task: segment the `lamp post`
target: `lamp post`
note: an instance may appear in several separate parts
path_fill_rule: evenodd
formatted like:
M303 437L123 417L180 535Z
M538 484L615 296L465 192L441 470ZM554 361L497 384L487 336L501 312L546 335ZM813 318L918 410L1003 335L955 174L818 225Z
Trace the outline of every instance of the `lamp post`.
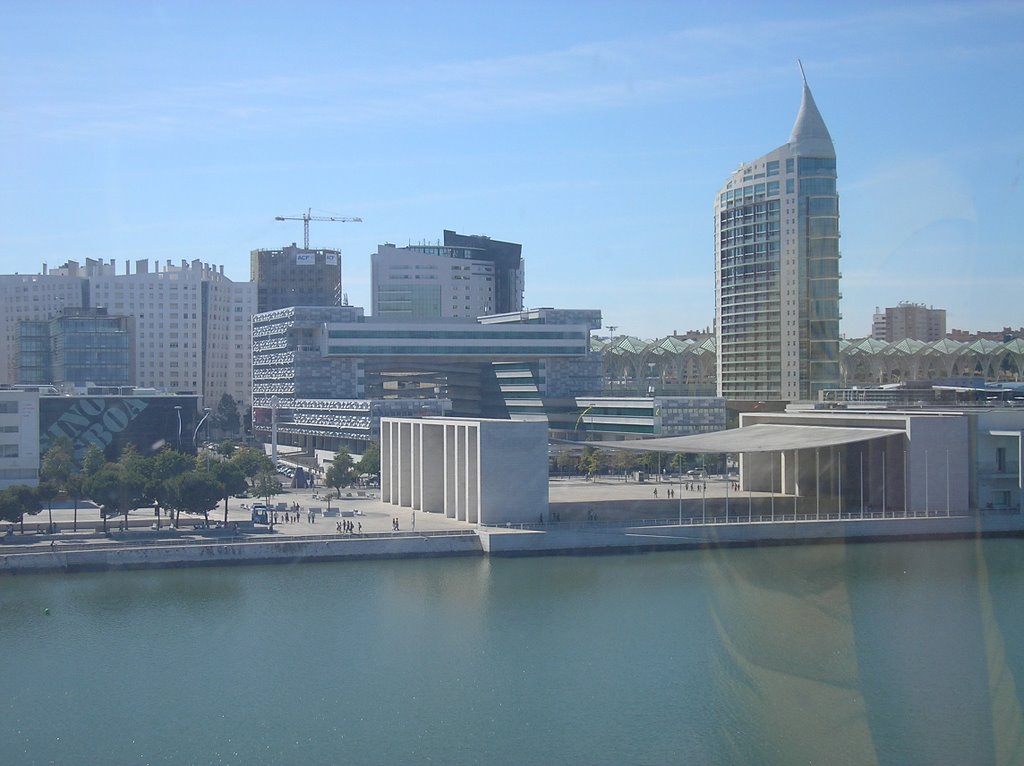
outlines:
M197 443L197 439L199 431L211 413L211 409L205 406L204 410L204 414L197 425L193 437L193 445L195 449L198 449Z
M177 430L177 448L180 453L181 447L182 423L181 415L182 405L175 405L174 408L176 412L178 429Z
M276 469L278 462L277 418L277 410L280 403L279 396L275 395L270 398L270 403L272 414L271 434L272 442L272 461Z
M682 493L681 495L682 487L682 460L679 460L678 471L678 487L677 491L678 499L678 522L681 527L682 524Z

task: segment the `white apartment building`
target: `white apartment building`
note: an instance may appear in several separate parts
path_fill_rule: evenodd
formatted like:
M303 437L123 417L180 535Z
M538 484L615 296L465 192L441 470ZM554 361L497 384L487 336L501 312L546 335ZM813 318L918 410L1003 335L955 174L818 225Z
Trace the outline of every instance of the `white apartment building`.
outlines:
M718 395L730 399L759 400L808 400L839 382L839 200L836 188L836 156L832 141L805 80L800 110L788 143L755 160L741 164L722 188L715 199L715 253Z
M117 274L115 263L87 259L84 267L73 260L45 274L30 277L0 276L0 326L8 342L4 352L1 383L16 383L17 322L21 319L48 319L64 307L78 306L105 307L111 315L125 315L135 317L134 355L137 386L200 393L206 406L214 407L225 392L245 407L251 403L251 318L256 310L256 288L252 282L232 282L220 269L200 261L155 263L151 271L148 259L135 261L135 274L126 261L124 273Z

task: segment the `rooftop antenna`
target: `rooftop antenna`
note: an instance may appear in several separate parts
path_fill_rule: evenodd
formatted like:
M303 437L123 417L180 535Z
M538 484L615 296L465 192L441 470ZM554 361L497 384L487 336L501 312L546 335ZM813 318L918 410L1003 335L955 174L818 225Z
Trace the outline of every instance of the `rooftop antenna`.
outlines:
M802 63L800 59L798 59L798 65L804 85L807 85L806 77Z

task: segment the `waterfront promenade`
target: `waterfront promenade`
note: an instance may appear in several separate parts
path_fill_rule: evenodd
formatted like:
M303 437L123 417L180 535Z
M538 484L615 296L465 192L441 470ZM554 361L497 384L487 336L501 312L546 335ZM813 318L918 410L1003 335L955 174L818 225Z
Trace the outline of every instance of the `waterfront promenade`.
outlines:
M64 571L245 564L375 558L466 555L540 555L846 540L929 537L961 537L976 534L1015 534L1022 531L1019 514L976 517L939 508L907 517L897 511L886 514L857 507L842 508L834 498L800 498L736 492L733 483L719 478L703 484L634 482L617 477L595 480L553 478L549 484L550 501L547 513L539 509L537 524L482 528L433 513L417 512L380 502L378 490L351 490L331 500L331 509L352 514L325 516L328 505L321 489L287 490L272 501L299 508L297 522L280 511L273 529L251 523L250 504L258 500L230 498L226 528L197 529L203 518L181 516L180 529L170 529L165 515L157 531L152 507L130 512L128 530L119 529L124 517L107 519L109 534L104 536L96 507L79 507L77 532L72 530L74 510L62 506L52 511L58 533L46 534L48 511L27 518L24 534L6 535L0 550L0 571ZM210 515L210 524L223 525L223 505ZM338 522L352 523L352 533L338 531ZM321 509L310 518L310 509Z

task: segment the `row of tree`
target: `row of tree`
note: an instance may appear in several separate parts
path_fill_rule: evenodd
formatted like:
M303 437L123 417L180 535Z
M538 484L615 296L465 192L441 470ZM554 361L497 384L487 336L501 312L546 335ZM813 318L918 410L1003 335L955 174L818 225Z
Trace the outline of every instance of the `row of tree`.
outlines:
M213 460L201 458L166 447L150 457L144 457L131 445L125 448L115 461L108 461L100 448L93 445L86 449L80 465L76 464L71 441L61 437L48 449L41 460L39 485L35 488L22 485L10 487L0 492L0 519L7 521L23 521L24 514L36 515L45 507L50 511L49 523L52 528L52 500L62 496L74 501L76 529L78 507L82 500L90 500L100 507L105 530L107 518L124 514L126 521L130 510L138 507L153 505L171 512L201 515L208 521L208 514L224 499L226 520L228 497L248 491L250 480L258 485L260 477L273 472L272 463L260 450L240 447L229 459Z
M229 497L248 492L269 501L283 489L272 461L261 450L227 441L218 446L215 453L195 456L166 447L146 458L129 444L114 461L108 461L99 446L91 445L85 450L80 466L75 462L72 441L62 436L47 450L41 461L39 486L16 485L0 491L0 521L23 522L25 514L37 515L45 508L49 513L49 527L53 529L52 502L60 496L74 502L75 529L79 504L88 499L100 507L105 531L107 518L123 515L127 526L128 513L135 508L153 506L168 513L202 515L207 524L211 513L223 499L225 524L227 520ZM360 473L379 473L379 446L373 443L356 465L347 452L338 452L328 469L325 483L338 491L354 483Z
M704 467L710 472L719 472L722 455L709 456L706 462L705 456L689 453L679 453L667 454L652 452L640 452L625 450L604 450L589 446L585 446L581 453L569 450L560 451L553 459L552 471L562 474L580 474L590 476L612 473L625 475L638 471L654 474L664 471L674 474L697 468Z

